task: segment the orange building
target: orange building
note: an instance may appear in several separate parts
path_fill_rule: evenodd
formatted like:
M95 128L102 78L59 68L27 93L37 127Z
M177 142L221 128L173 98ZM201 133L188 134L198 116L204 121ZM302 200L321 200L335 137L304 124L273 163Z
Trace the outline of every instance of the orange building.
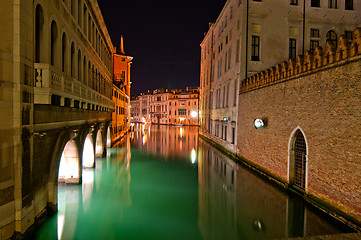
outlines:
M169 125L198 125L199 97L199 89L193 89L191 90L187 88L186 91L176 92L170 97L169 102L169 111L168 115L169 119Z
M130 78L130 68L133 57L126 55L124 51L123 37L121 37L120 49L115 48L113 56L113 100L115 104L115 110L112 115L112 141L113 143L119 139L119 138L123 137L125 133L129 131L130 125L130 87L131 83Z

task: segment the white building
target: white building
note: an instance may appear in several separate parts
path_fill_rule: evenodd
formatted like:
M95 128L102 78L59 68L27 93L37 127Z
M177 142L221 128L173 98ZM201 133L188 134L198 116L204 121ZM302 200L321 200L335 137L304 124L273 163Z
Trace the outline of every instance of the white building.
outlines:
M200 109L200 116L201 134L224 146L232 152L236 152L237 139L238 97L240 83L245 78L267 69L279 63L303 54L308 50L312 51L318 46L325 47L326 41L337 44L337 40L340 35L345 35L352 39L352 32L356 27L361 26L361 2L350 0L341 1L336 0L228 0L215 23L210 23L210 27L201 44Z

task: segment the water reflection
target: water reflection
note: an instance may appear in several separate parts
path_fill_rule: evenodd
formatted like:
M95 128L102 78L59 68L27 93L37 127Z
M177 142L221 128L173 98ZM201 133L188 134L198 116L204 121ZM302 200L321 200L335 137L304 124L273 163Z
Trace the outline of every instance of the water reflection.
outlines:
M192 163L196 163L197 159L198 141L198 127L192 126L176 126L172 127L161 125L151 125L151 126L140 124L135 126L135 132L131 134L131 141L133 146L149 154L157 156L161 156L166 158L189 159ZM146 131L143 129L147 129Z
M321 217L316 215L312 210L305 206L303 200L287 194L282 190L272 185L250 172L246 169L237 165L231 160L203 141L200 141L199 150L198 175L199 183L199 224L203 239L266 239L305 236L311 236L323 234L329 234L342 232L338 228L327 222Z
M96 169L83 169L82 186L59 186L58 201L58 213L55 221L41 228L37 239L55 239L57 234L58 239L244 239L268 239L338 233L342 231L339 225L334 225L313 209L305 205L303 201L270 184L228 158L208 144L198 138L198 127L175 127L143 125L136 131L128 135L125 139L109 150L106 158L96 160ZM176 159L176 161L165 161L165 159Z

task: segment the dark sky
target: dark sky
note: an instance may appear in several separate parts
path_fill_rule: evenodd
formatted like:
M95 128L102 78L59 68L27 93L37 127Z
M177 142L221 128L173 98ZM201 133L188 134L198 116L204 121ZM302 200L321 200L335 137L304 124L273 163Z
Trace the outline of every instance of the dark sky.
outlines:
M119 46L121 34L124 38L124 46L126 54L134 57L131 69L131 96L158 88L180 88L184 89L187 86L199 86L200 58L200 44L203 38L203 33L207 31L209 22L214 22L225 4L226 0L114 0L98 0L102 13L114 46Z

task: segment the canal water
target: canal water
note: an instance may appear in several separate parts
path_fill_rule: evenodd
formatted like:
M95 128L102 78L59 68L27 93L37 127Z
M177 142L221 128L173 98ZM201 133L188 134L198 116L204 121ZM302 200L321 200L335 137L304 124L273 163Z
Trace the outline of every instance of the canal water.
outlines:
M114 147L108 150L108 157L96 160L96 169L83 169L83 185L74 185L58 186L58 213L42 224L33 237L37 239L195 239L269 239L341 233L347 231L346 227L329 218L306 204L300 199L265 181L247 169L239 165L199 138L197 127L138 126L135 131Z

